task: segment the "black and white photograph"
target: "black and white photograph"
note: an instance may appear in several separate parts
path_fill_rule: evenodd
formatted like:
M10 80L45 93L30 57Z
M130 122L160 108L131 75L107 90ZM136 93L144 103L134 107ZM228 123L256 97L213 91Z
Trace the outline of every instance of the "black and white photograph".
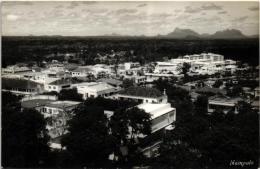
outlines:
M21 168L118 169L260 169L259 122L260 106L259 69L259 1L102 1L12 1L6 0L1 2L1 138L1 168Z

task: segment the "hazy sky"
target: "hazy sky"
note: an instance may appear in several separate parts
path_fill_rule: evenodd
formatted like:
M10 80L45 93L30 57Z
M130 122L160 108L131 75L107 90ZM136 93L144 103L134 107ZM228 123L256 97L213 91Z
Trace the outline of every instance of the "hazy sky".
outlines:
M258 34L259 18L258 13L259 7L258 2L179 2L104 2L97 2L2 2L2 35L59 35L70 36L75 35L79 36L113 34L114 33L125 35L149 35L166 34L174 30L176 27L192 29L200 33L214 33L215 31L232 28L241 30L246 35Z

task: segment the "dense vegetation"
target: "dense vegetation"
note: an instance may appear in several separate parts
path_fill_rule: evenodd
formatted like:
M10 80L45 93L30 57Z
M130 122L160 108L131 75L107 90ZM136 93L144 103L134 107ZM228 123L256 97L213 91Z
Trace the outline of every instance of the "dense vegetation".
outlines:
M204 96L199 96L193 104L188 92L182 89L173 86L174 81L160 80L155 82L155 87L161 90L166 89L169 100L176 109L177 115L175 129L165 134L163 142L160 151L161 155L157 158L151 160L146 164L151 165L155 168L170 168L172 167L178 169L195 168L238 168L242 166L231 166L231 161L238 161L245 162L252 161L251 165L243 167L247 168L256 168L258 165L258 152L259 142L258 138L259 130L259 115L257 110L253 110L249 103L239 102L238 107L238 114L231 112L225 115L221 109L217 110L212 114L208 116L207 109L208 98Z
M151 61L162 60L164 57L169 58L175 58L187 54L192 54L204 52L210 52L222 54L227 58L247 62L253 65L257 65L258 63L259 44L258 39L248 39L226 40L189 40L167 39L154 38L136 37L116 37L112 38L104 37L2 37L2 56L3 58L2 63L3 67L20 62L34 61L39 62L43 60L47 60L46 55L51 54L64 53L68 52L77 53L77 55L85 60L87 64L93 64L98 61L95 60L97 53L103 54L111 52L111 50L118 51L126 51L125 61L138 61L142 63ZM52 59L61 59L57 56ZM79 53L82 48L84 53ZM131 54L130 50L135 51Z
M22 168L47 167L50 159L48 159L50 151L47 144L49 140L49 136L47 135L46 124L44 117L40 113L35 110L31 109L27 109L21 110L20 102L19 102L21 98L14 95L8 92L2 92L2 110L2 158L1 162L3 167Z

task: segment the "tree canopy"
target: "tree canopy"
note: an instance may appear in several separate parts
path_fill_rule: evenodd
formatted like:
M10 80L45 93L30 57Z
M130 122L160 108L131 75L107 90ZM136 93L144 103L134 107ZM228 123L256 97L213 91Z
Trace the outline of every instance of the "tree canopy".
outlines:
M37 167L41 166L43 167L48 165L48 156L49 150L48 143L49 139L46 128L46 123L42 115L38 111L30 109L25 109L21 110L19 101L19 97L13 95L9 93L2 92L4 97L2 107L2 165L5 167Z
M82 95L78 93L76 88L72 88L74 89L65 89L61 90L59 94L58 95L59 100L67 100L78 101L82 101Z
M127 165L130 160L138 155L138 144L137 139L140 134L147 135L151 133L151 126L150 115L141 110L136 107L132 107L132 102L118 101L101 98L91 98L93 99L88 99L73 111L74 116L69 122L69 132L62 140L62 145L66 147L68 153L72 156L73 162L72 166L77 166L96 167L104 167L111 164L108 159L109 155L113 154L117 157L116 164ZM105 114L103 110L108 110L113 111L113 115L110 117Z

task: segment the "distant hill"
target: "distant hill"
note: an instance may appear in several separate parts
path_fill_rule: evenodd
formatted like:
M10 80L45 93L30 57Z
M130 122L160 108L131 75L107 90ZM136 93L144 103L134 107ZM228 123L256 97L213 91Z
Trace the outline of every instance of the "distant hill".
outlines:
M175 28L174 31L162 36L163 37L178 39L237 39L252 38L256 38L259 36L257 35L247 36L243 34L240 30L232 29L228 29L220 31L218 31L213 34L200 34L190 29L185 29Z
M228 29L221 31L217 31L217 32L210 36L210 38L217 39L237 39L242 38L246 38L248 37L244 35L240 30L232 29Z
M259 38L259 35L251 35L248 37L253 38Z
M176 29L172 32L166 35L167 37L176 38L184 38L195 37L193 38L197 37L201 37L199 36L201 35L196 32L190 29L186 29L174 28Z

